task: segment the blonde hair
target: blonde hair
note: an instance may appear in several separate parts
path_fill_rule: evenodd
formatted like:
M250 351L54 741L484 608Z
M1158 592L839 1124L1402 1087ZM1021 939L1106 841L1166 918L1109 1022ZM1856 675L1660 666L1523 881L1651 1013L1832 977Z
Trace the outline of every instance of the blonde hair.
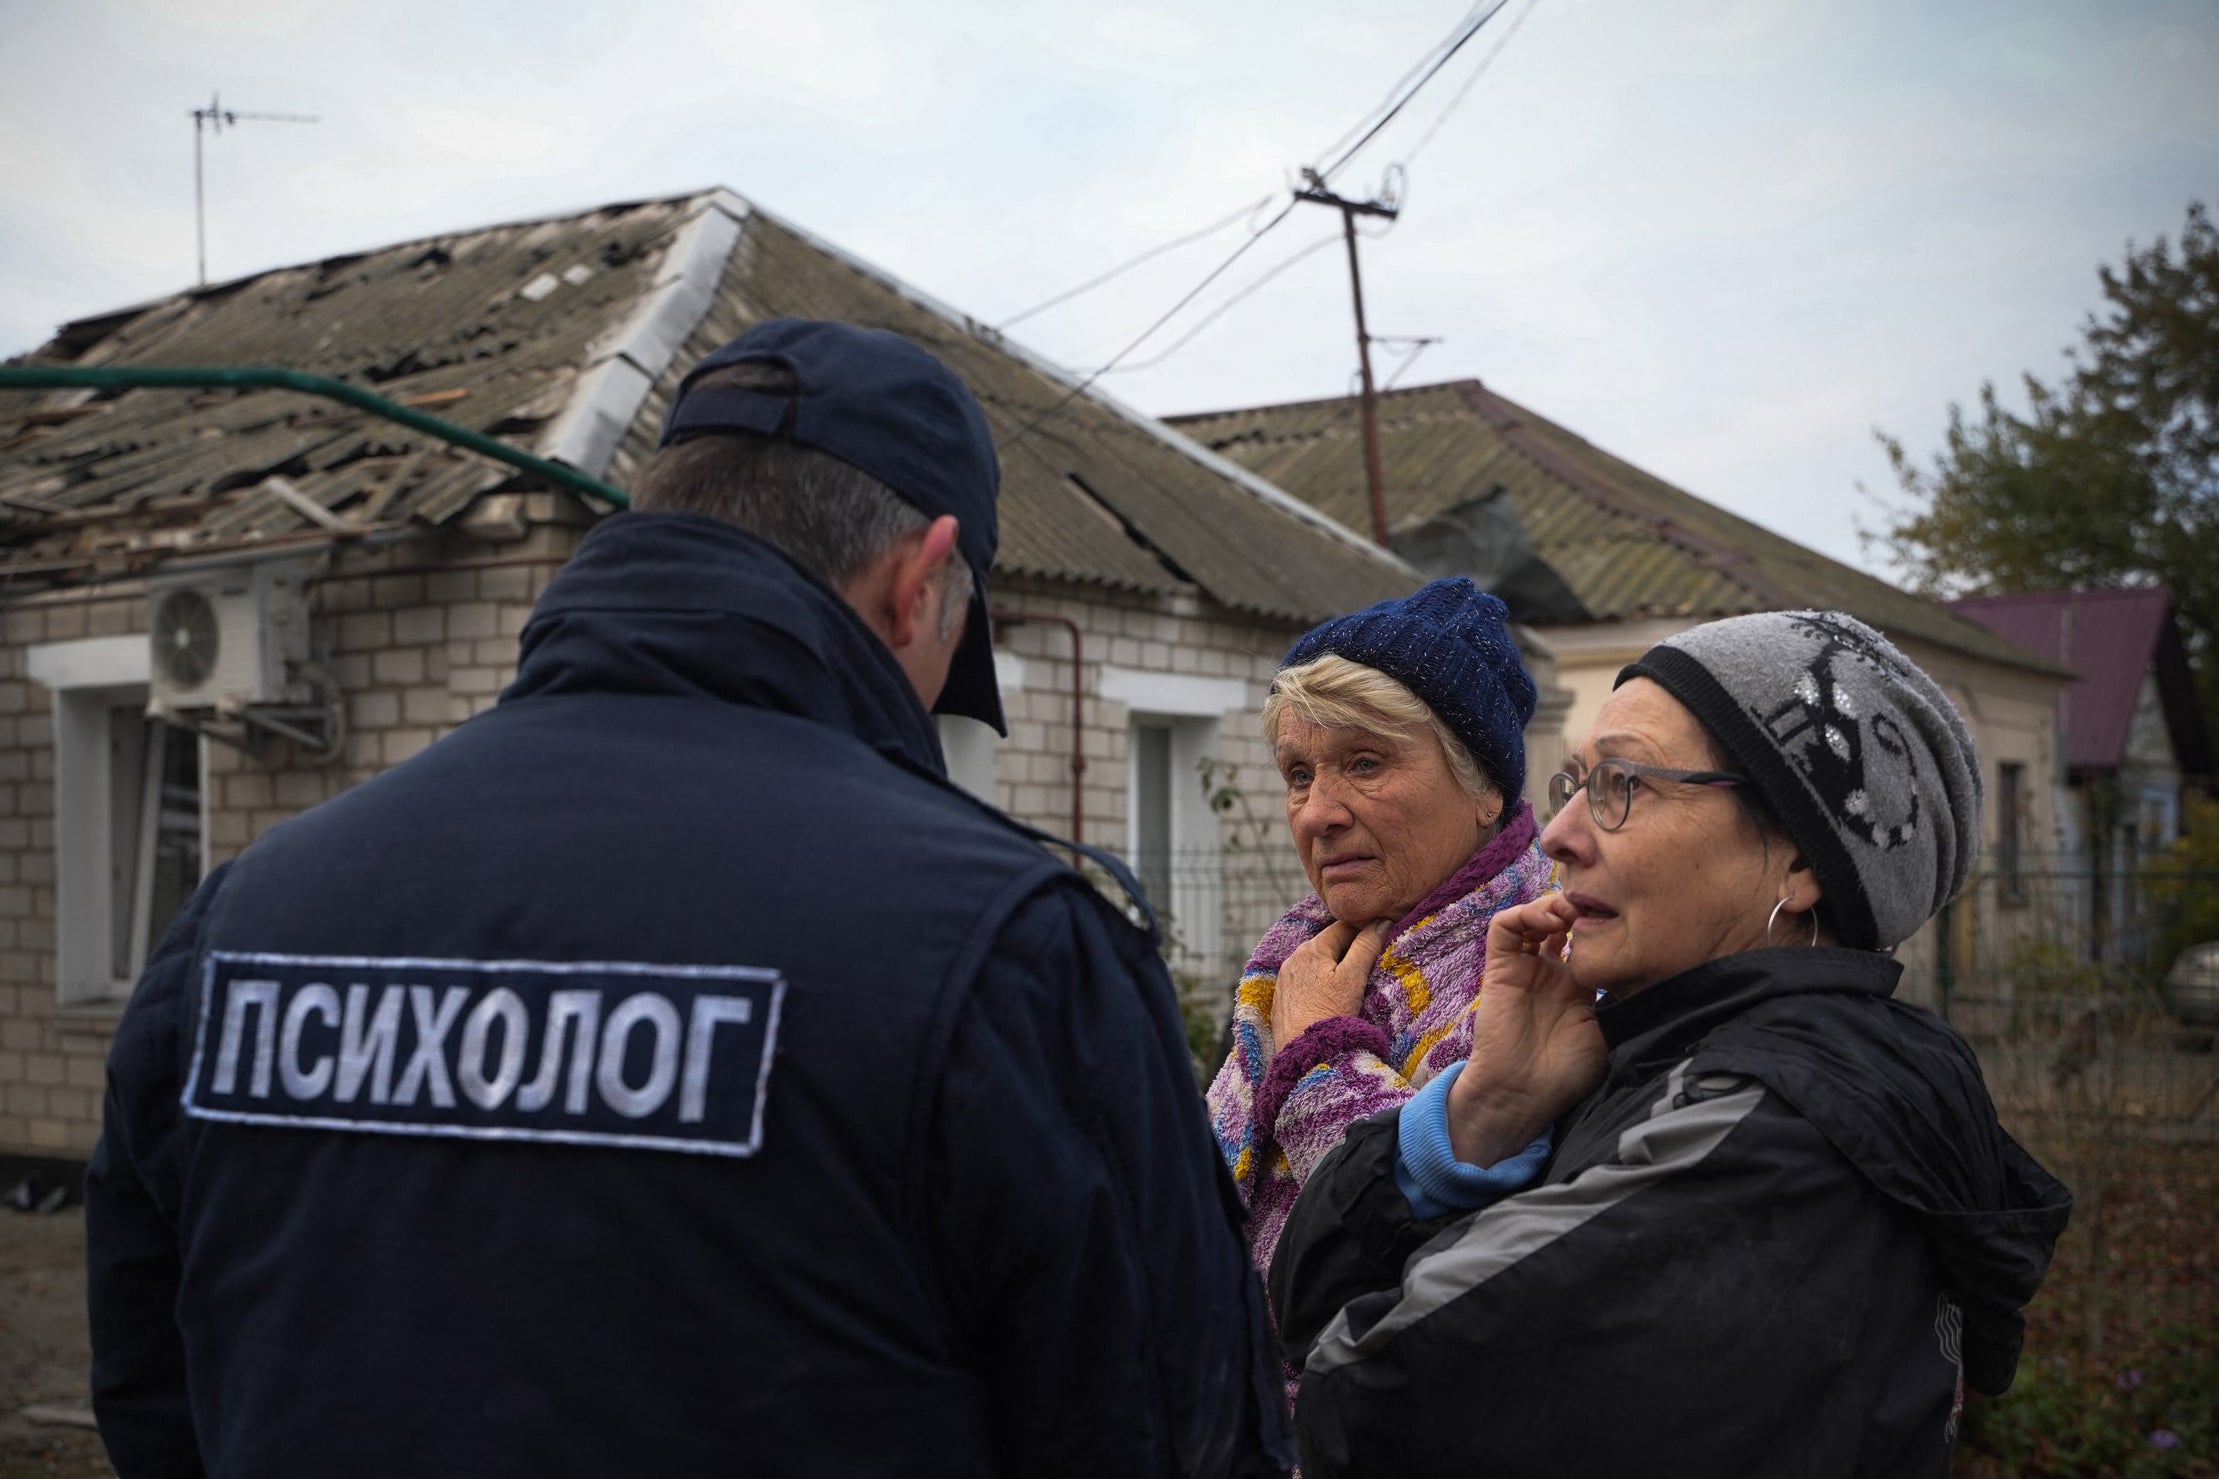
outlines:
M1474 803L1494 798L1509 803L1500 785L1484 772L1463 742L1455 736L1427 704L1400 681L1376 669L1331 653L1278 672L1260 715L1265 743L1276 746L1281 720L1289 710L1312 723L1331 728L1355 728L1386 737L1406 740L1423 731L1437 738L1452 775Z

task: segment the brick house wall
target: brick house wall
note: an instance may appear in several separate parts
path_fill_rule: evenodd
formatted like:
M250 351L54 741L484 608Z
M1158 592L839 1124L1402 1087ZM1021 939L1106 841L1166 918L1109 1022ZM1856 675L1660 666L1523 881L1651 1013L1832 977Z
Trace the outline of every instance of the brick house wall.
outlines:
M1215 940L1213 951L1173 957L1189 986L1222 1003L1253 940L1305 887L1285 837L1279 786L1254 722L1273 669L1297 630L1213 613L1196 597L1157 598L1011 578L996 582L996 605L1036 619L1006 628L1002 645L1017 683L1005 692L1011 737L993 747L994 800L1015 815L1061 835L1072 825L1070 635L1047 615L1077 623L1084 643L1083 829L1086 840L1122 854L1129 850L1132 703L1102 693L1136 674L1200 681L1223 712L1176 717L1211 729L1210 755L1236 783L1230 809L1209 828L1229 845L1220 864L1181 859L1182 897L1206 899L1215 919L1206 930L1178 920L1183 938ZM514 673L516 642L533 604L583 532L576 522L533 521L522 538L496 545L449 531L370 551L342 551L310 587L316 654L344 696L347 732L338 758L320 763L289 740L266 736L252 755L213 740L202 743L205 868L228 861L275 825L416 754L452 727L493 704ZM27 651L43 644L144 634L149 616L143 584L119 584L21 597L6 606L0 644L0 1151L84 1157L97 1139L105 1057L121 1001L61 1005L57 989L54 692L28 674ZM1205 805L1200 775L1189 769L1174 778L1182 811ZM548 499L531 510L542 517L561 507Z
M1171 958L1175 972L1208 1011L1228 1006L1239 969L1261 932L1308 889L1284 825L1284 791L1257 722L1276 665L1302 628L1239 618L1188 596L1154 597L1007 579L996 583L997 609L1076 622L1084 643L1082 726L1084 840L1131 859L1134 846L1131 784L1136 712L1199 730L1218 804L1210 806L1196 753L1184 752L1170 779L1174 806L1193 813L1207 842L1179 846L1172 859ZM1005 811L1061 835L1072 828L1072 685L1070 635L1059 625L1036 621L1003 626L1000 649L1022 660L1022 687L1003 687L1010 737L997 748L996 801ZM1150 701L1148 677L1159 675L1175 681L1161 687L1164 708L1184 704L1187 711L1167 713ZM1180 905L1209 914L1206 923L1179 917Z
M347 730L343 753L330 764L303 758L291 741L273 740L258 759L221 744L209 747L209 867L227 861L269 828L418 753L455 725L490 707L514 675L517 640L534 603L581 536L578 529L547 525L497 552L463 546L449 559L426 558L426 547L413 544L347 563L317 582L312 608L317 628L329 642L328 670L345 696Z
M63 1155L85 1155L96 1135L107 1046L115 1009L61 1009L55 994L54 762L52 703L48 691L27 674L27 648L35 643L127 634L145 629L144 595L113 594L91 599L74 592L68 597L11 604L0 623L0 1150Z
M580 536L576 526L540 522L515 542L494 546L458 534L440 534L369 552L343 552L313 586L310 606L321 659L344 695L348 729L343 752L331 763L312 763L287 739L267 738L255 757L218 742L203 741L204 867L229 860L270 828L416 753L461 721L491 705L513 674L517 636L536 598ZM0 619L0 1151L84 1157L97 1139L105 1057L121 1002L61 1005L57 988L57 932L54 697L27 673L27 650L40 644L145 633L148 601L137 582L17 599Z

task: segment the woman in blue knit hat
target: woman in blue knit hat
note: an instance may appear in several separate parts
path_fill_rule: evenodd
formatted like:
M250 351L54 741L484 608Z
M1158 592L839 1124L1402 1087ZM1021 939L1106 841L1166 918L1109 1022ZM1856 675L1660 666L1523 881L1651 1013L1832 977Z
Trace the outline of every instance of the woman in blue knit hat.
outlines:
M1265 933L1238 986L1230 1054L1208 1092L1213 1126L1247 1208L1249 1240L1258 1269L1266 1269L1302 1181L1354 1122L1404 1103L1443 1067L1467 1057L1488 923L1497 911L1533 900L1545 890L1550 866L1535 846L1536 824L1525 789L1524 733L1537 693L1507 629L1504 603L1459 577L1316 627L1286 655L1263 710L1263 728L1286 788L1289 829L1314 892Z

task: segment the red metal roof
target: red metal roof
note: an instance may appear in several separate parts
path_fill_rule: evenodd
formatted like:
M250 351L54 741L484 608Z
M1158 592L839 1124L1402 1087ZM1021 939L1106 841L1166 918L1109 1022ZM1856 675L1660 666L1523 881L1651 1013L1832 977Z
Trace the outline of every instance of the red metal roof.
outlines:
M2184 771L2197 772L2205 746L2193 703L2180 704L2174 691L2181 676L2169 670L2185 661L2167 587L2146 587L1963 598L1946 604L2006 639L2055 660L2081 674L2060 700L2067 767L2072 770L2113 770L2122 763L2142 682L2156 668L2178 759Z

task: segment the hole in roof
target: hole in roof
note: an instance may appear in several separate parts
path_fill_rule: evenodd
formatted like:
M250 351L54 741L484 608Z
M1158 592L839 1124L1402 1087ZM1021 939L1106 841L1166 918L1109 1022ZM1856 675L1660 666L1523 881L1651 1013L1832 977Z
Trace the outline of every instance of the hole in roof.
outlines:
M257 486L272 475L298 479L307 475L310 469L307 457L303 454L296 454L280 462L257 469L239 469L220 475L209 482L208 488L211 495L243 487Z
M372 384L380 384L420 372L430 367L414 347L404 351L396 358L384 364L366 366L363 371L364 378Z

